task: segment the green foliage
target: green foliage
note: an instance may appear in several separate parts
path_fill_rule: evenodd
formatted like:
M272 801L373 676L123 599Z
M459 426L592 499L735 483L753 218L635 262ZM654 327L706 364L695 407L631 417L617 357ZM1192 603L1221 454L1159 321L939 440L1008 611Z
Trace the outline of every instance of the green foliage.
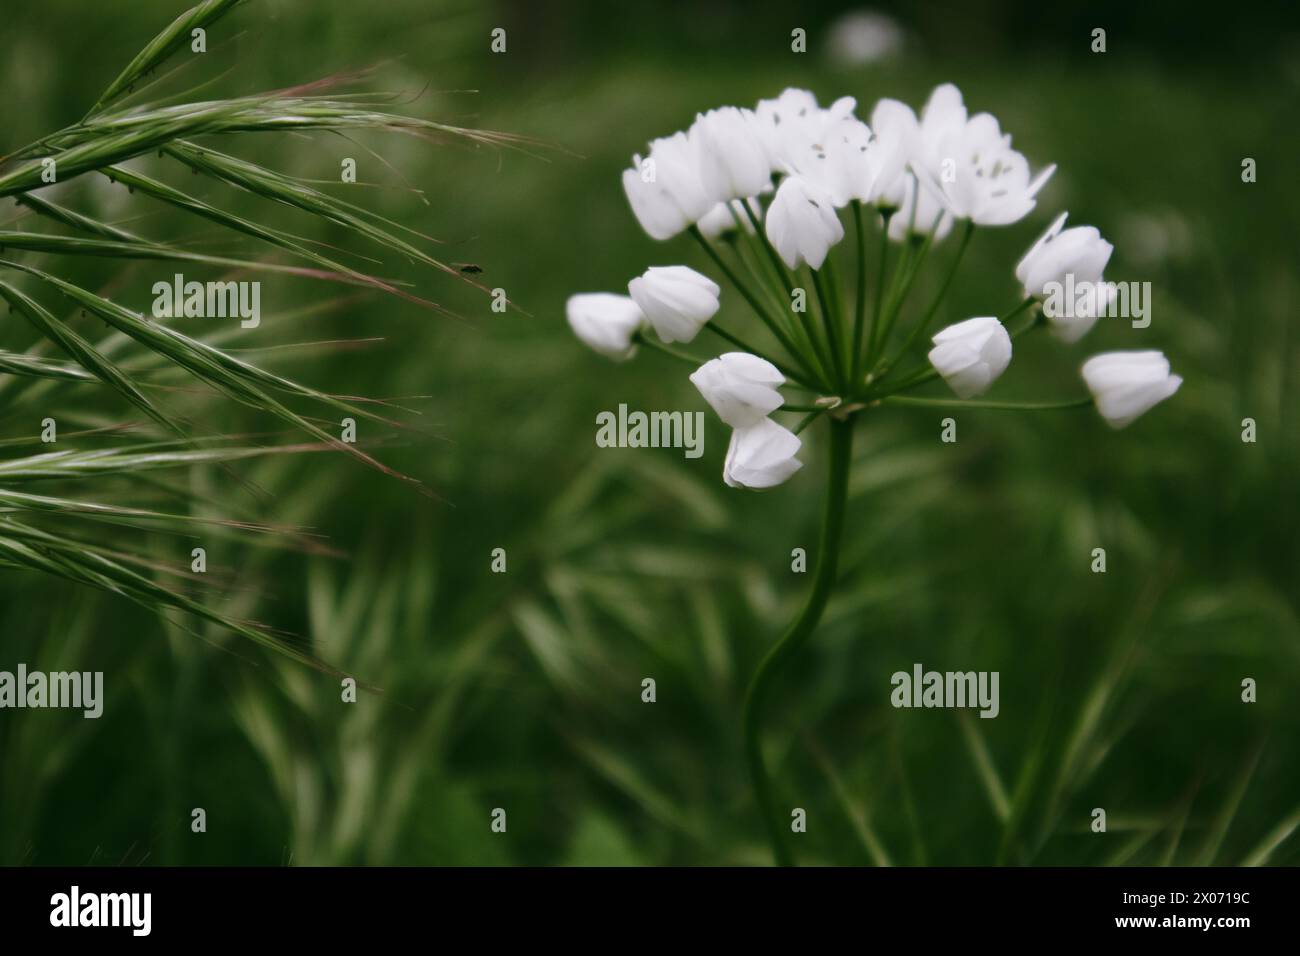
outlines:
M282 395L372 422L398 424L372 410L306 386L154 320L88 288L24 261L33 255L157 261L339 281L394 294L436 309L434 304L313 251L303 237L264 226L123 165L153 151L204 176L330 221L408 258L453 274L457 273L390 230L390 220L258 165L190 142L188 138L259 132L377 130L425 136L436 133L504 144L507 139L377 110L374 95L332 98L304 90L172 105L144 104L109 111L112 104L187 43L192 29L211 27L238 4L229 0L205 0L172 22L137 55L83 119L0 158L0 197L12 197L29 211L74 231L71 235L19 229L0 229L0 249L15 259L0 259L0 269L60 294L85 316L94 316L173 368L184 370L213 393L269 415L315 440L313 447L333 447L393 477L413 482L288 404ZM264 627L233 618L166 585L149 580L61 528L39 529L40 518L108 518L167 526L184 525L187 515L15 492L0 490L5 517L0 552L6 566L35 569L114 592L155 610L180 608L318 668L334 672L315 656ZM145 394L148 385L108 357L82 333L14 284L0 279L0 296L32 325L46 343L56 346L73 362L52 361L36 354L8 353L0 364L10 375L104 385L148 418L148 423L202 454L177 457L146 446L111 450L113 473L214 462L225 465L262 452L235 441L201 443L192 426ZM174 240L150 240L35 193L42 187L97 173L189 214L291 253L316 269L193 252ZM62 453L0 463L9 481L31 477L34 464L45 481L87 478L76 456ZM7 406L11 415L26 407L21 394ZM302 452L303 444L279 446L282 455ZM106 455L90 455L102 477ZM316 84L322 89L337 85L337 78Z
M961 415L957 445L941 446L933 409L876 409L857 434L840 584L803 661L779 683L765 739L780 802L809 811L800 861L845 864L1297 864L1298 603L1295 427L1294 230L1300 195L1282 170L1300 146L1271 60L1241 71L1121 58L1082 70L1027 53L1000 65L981 53L848 71L687 35L670 60L613 35L574 58L510 57L484 63L494 11L473 4L435 16L413 1L381 19L371 10L301 4L238 49L244 88L284 88L307 72L407 53L375 76L386 89L482 89L475 98L432 93L428 110L534 136L583 157L430 149L412 136L383 141L383 157L413 182L439 184L426 207L405 190L362 187L371 222L405 243L412 229L454 240L437 259L472 261L534 316L490 314L479 289L448 282L436 299L466 323L358 286L320 307L319 283L291 280L257 339L203 329L202 341L325 393L346 388L417 405L427 426L367 449L437 490L436 500L334 453L260 407L190 396L189 372L95 318L65 317L104 363L4 343L32 373L0 374L0 484L8 491L276 526L349 555L312 554L250 529L209 546L222 615L309 638L312 653L384 690L342 706L338 682L180 612L168 623L120 598L16 568L0 574L0 664L104 670L110 697L100 721L46 711L0 717L0 860L37 863L766 864L770 858L746 778L737 717L746 680L806 593L789 550L814 547L825 436L810 428L803 473L769 494L735 493L719 480L726 433L711 420L703 456L594 447L595 413L617 407L704 409L678 363L648 351L616 368L575 343L561 320L571 292L619 289L649 264L710 266L690 244L655 245L637 230L617 178L645 138L683 127L706 104L752 101L792 83L870 103L886 90L918 104L936 82L957 81L973 108L994 110L1032 161L1061 163L1039 213L1015 228L977 233L938 324L1015 306L1014 263L1059 208L1115 241L1114 277L1152 281L1157 299L1143 343L1164 350L1186 382L1177 397L1118 434L1085 411L1048 418L976 409ZM213 248L237 235L314 269L302 250L353 264L349 205L337 219L183 171L167 184L185 199L124 201L124 180L46 199L126 236L63 225L76 235L259 261L249 249ZM1002 712L995 721L889 707L889 675L918 661L931 668L1000 670ZM1105 321L1076 349L1027 340L990 399L1057 396L1087 353L1133 346L1135 332ZM350 139L238 136L247 161L326 194ZM106 77L62 68L26 92L14 142L33 140L98 97ZM52 372L106 376L111 363L154 404L181 403L187 436L229 434L230 444L120 428L134 406L119 392ZM137 261L52 255L41 270L106 299L141 277ZM135 558L175 569L197 539L189 522L133 536ZM142 33L134 15L83 12L115 67ZM69 24L57 10L19 8L9 29L21 46ZM23 448L48 410L60 417L60 449ZM38 277L0 276L51 312L60 300ZM59 527L120 553L126 543L93 535L86 516L57 519ZM217 460L275 496L273 508L242 492ZM724 318L746 331L744 304L724 291ZM1239 182L1241 153L1261 159L1260 183ZM188 832L192 807L208 809L209 834ZM406 291L427 265L380 279ZM1106 546L1108 574L1089 574L1088 553ZM508 834L488 831L492 807L509 810ZM1239 702L1244 676L1259 680L1259 703ZM1088 832L1095 806L1108 809L1108 834ZM508 573L489 572L491 548L507 548ZM141 3L154 29L174 8ZM1258 420L1258 444L1240 442L1245 416ZM641 703L640 681L656 678L658 703ZM364 336L385 342L288 348ZM235 14L262 29L260 3ZM156 181L179 168L165 155Z

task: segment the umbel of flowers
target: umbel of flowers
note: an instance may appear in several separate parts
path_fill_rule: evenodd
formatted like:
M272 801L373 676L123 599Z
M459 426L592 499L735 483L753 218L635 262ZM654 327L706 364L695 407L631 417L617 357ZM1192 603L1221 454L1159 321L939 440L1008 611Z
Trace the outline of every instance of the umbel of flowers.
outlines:
M1066 227L1062 212L1013 269L1021 300L1003 314L968 318L933 332L931 328L977 227L1008 227L1030 215L1056 166L1034 170L990 113L969 115L959 89L948 83L934 89L919 115L901 101L880 99L864 122L850 96L821 107L811 92L792 88L751 108L723 107L698 115L688 130L653 140L622 174L622 185L638 223L654 241L688 234L759 321L764 347L753 344L752 331L718 321L722 290L716 281L685 265L652 266L628 283L628 296L604 292L573 295L567 303L568 322L580 340L615 361L630 359L643 344L696 366L688 378L732 432L722 469L729 486L762 490L786 481L799 471L800 432L819 417L829 422L829 486L814 584L806 607L760 665L746 700L746 745L758 801L780 862L790 861L759 748L758 721L773 675L812 633L834 583L854 420L864 410L890 404L1036 409L1094 406L1111 427L1122 428L1178 390L1181 380L1157 351L1119 351L1092 356L1080 367L1087 397L1025 404L979 399L1010 366L1015 338L1044 327L1066 347L1083 338L1109 306L1103 275L1113 248L1093 226ZM958 246L937 273L936 294L909 309L910 295L934 247L952 235ZM1054 291L1072 284L1102 291L1067 310L1045 309ZM725 345L725 352L705 361L680 349L706 331ZM941 378L955 398L907 395ZM932 346L924 357L912 355L928 334ZM799 415L789 428L774 416ZM791 403L780 389L804 393ZM841 268L854 279L842 284Z

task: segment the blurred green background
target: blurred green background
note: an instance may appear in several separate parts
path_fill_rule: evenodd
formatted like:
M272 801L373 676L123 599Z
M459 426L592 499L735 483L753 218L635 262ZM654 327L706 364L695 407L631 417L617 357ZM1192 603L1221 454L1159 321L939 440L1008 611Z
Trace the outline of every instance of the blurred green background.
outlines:
M753 666L803 600L808 578L790 573L791 548L813 549L824 480L820 429L805 432L804 471L768 494L729 490L720 477L727 432L710 412L704 457L594 446L596 412L618 408L707 410L680 366L650 351L619 367L578 345L562 320L568 294L622 288L648 265L708 265L686 238L656 245L640 231L623 198L618 174L648 139L686 127L696 111L808 86L823 102L853 94L863 117L882 95L921 105L934 84L955 81L972 111L993 111L1034 165L1060 164L1033 215L1013 227L978 232L941 318L1005 313L1019 300L1013 265L1060 209L1116 244L1108 277L1154 284L1151 328L1104 321L1077 347L1028 336L992 397L1043 399L1076 395L1082 358L1112 348L1162 348L1186 383L1176 397L1120 433L1092 413L961 412L957 444L941 445L935 409L873 410L859 425L841 584L807 655L780 683L766 726L779 803L809 812L797 854L807 864L1300 863L1300 673L1295 416L1300 39L1285 10L1236 3L1231 14L1095 3L1077 14L1012 3L880 7L902 45L866 63L831 55L852 4L449 3L258 0L212 29L206 59L171 88L212 80L193 96L235 96L376 64L361 88L409 93L408 113L527 136L537 144L516 152L396 137L240 136L225 147L377 209L441 241L435 255L475 264L529 314L493 314L475 289L387 257L380 274L404 276L464 318L450 320L399 301L296 280L263 280L263 327L233 345L381 337L366 347L265 353L267 366L333 392L402 399L418 432L365 432L383 459L436 489L436 500L334 454L238 467L276 497L252 502L217 468L186 479L214 513L310 524L347 556L314 557L234 538L206 541L219 607L306 637L327 661L385 689L343 706L337 682L208 628L203 641L118 599L28 572L0 575L0 668L104 670L108 701L100 721L61 711L0 711L0 862L47 864L749 864L769 861L740 754L740 699ZM64 2L6 9L0 78L7 95L0 153L78 119L131 55L184 4ZM890 674L919 662L931 669L1000 671L1000 716L890 708ZM229 241L118 191L71 184L67 197L142 232L230 248ZM46 260L87 283L111 284L138 310L166 267ZM356 252L375 253L354 236L208 185L226 207ZM277 425L216 399L193 406L207 432L275 431ZM94 407L108 420L132 419L67 384L44 393L50 415ZM133 539L138 550L181 561L195 542L161 536ZM345 155L379 188L330 186ZM38 423L0 410L0 438L35 433ZM756 328L731 290L722 299L732 327ZM154 489L117 483L115 501L150 501ZM954 248L937 245L918 303ZM791 28L808 30L809 53L790 53ZM1088 832L1094 806L1108 810L1108 833ZM507 29L507 54L489 53L489 31ZM9 321L6 348L26 347L28 332ZM1108 573L1089 573L1092 548L1107 549ZM1095 26L1107 28L1108 53L1088 52ZM190 833L192 807L207 810L208 833ZM490 573L490 551L506 548L508 573ZM1241 182L1242 158L1258 160L1258 183ZM642 678L657 680L658 703L641 703ZM1240 702L1244 677L1258 681L1258 703ZM1257 420L1258 443L1241 442L1242 418ZM507 809L508 833L489 830L495 807Z

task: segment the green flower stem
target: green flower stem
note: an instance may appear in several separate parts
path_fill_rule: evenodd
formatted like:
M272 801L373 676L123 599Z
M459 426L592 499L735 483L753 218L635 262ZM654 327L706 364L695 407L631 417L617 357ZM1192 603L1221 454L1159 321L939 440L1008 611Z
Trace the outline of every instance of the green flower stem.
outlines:
M811 282L804 282L802 287L805 292L803 319L805 334L823 372L823 377L830 391L838 390L833 348L833 337L828 335L824 341L817 329L817 324L812 312L812 305L808 300L806 292L809 285L816 286L816 280L814 276ZM823 319L823 327L827 322L825 309L819 309ZM811 277L812 269L807 266L806 270Z
M643 332L638 332L633 336L632 341L672 357L677 360L690 365L697 369L707 361L683 351L672 347ZM724 330L710 324L714 331L726 340L735 342L742 349L769 361L788 378L793 378L795 372L750 347L744 345ZM816 392L822 391L810 385L805 387Z
M791 430L793 434L798 435L809 425L829 409L825 408L820 408L809 413L797 423L795 427Z
M929 308L922 318L913 328L911 333L897 352L882 367L879 375L883 376L908 351L925 330L937 312L949 289L975 229L975 223L967 221L964 228L958 249L940 288Z
M642 332L638 332L632 338L632 342L643 345L691 365L696 368L703 364L705 360L700 359L685 352L674 348L647 335Z
M938 377L938 372L926 363L911 369L902 379L880 383L880 390L869 390L862 400L882 399L911 389ZM1034 315L1031 321L1009 335L1013 340L1030 330L1047 324L1041 311Z
M750 306L790 355L794 359L802 364L801 354L777 323L768 315L766 310L748 288L706 239L696 226L692 225L688 230L701 246L709 257L747 301ZM812 375L812 370L808 368L808 373Z
M887 295L883 321L876 349L876 355L884 350L895 325L933 241L933 232L922 239L917 235L911 235L907 241L908 255L901 270L901 277L896 274Z
M916 216L919 203L919 179L912 173L912 202L899 260L892 275L884 301L883 312L878 297L877 304L878 321L874 322L867 357L867 366L872 365L879 352L887 342L896 310L901 308L903 296L899 291L902 276L907 275L909 288L911 279L916 275L912 262L916 233ZM883 264L879 282L884 283Z
M765 231L751 207L746 202L742 204L742 209L754 228L754 233L765 250L774 270L785 289L788 298L793 290L793 283L782 261L766 235Z
M760 663L751 681L745 698L743 722L746 754L757 803L768 831L777 865L791 865L794 861L785 840L785 820L778 819L770 780L763 759L760 736L762 714L774 681L811 636L825 609L836 581L851 458L853 429L852 420L831 418L830 423L830 447L827 494L812 590L802 611Z
M913 246L910 236L903 241L898 260L895 264L888 283L886 285L884 275L880 275L880 283L886 286L883 299L878 306L876 321L873 322L872 337L868 342L867 363L868 368L872 365L881 345L883 339L887 338L885 331L902 274L907 267ZM881 289L876 290L879 298Z
M1012 401L945 399L914 397L895 395L880 399L883 404L893 404L940 408L970 408L1016 410L1055 410L1087 407L1093 404L1093 399L1088 397L1056 402L1020 402Z
M765 261L758 241L749 229L746 220L742 219L734 207L728 204L737 227L732 244L738 255L744 262L747 270L751 276L771 297L771 304L776 305L775 314L783 314L787 311L783 302L785 295L778 278L773 276ZM740 252L742 244L749 255L742 256Z
M821 387L810 380L808 376L787 366L780 362L767 356L761 351L719 325L716 321L710 320L704 327L742 351L755 355L770 362L788 379L814 391L818 391Z
M859 364L854 376L855 383L861 378L864 367L871 354L877 334L877 329L881 319L889 243L888 232L891 218L898 211L893 209L882 210L882 225L878 266L872 317L870 328L866 341L866 354L857 356Z
M1036 310L1031 315L1028 321L1015 330L1009 333L1011 339L1014 340L1035 327L1046 324L1046 316L1042 311ZM1029 297L1015 310L1000 321L1005 325L1008 320L1026 308L1038 304L1033 297Z
M837 351L843 354L844 367L846 379L851 372L852 366L848 350L850 346L849 340L848 317L844 309L839 278L833 255L829 254L823 265L823 271L831 301L837 334Z
M761 222L747 202L741 204L741 208L753 227L753 234L763 250L786 295L787 309L790 306L794 290L794 279L767 237ZM795 320L792 325L802 332L801 339L805 339L828 387L834 382L834 366L820 347L817 337L805 311L803 324Z
M854 200L851 205L855 229L857 252L857 277L853 331L850 352L850 386L856 387L860 373L861 364L860 359L865 322L866 278L866 262L867 256L862 207L860 200Z
M825 277L823 272L830 262L829 257L823 264L823 270L810 269L817 296L828 347L828 359L831 366L829 370L834 377L832 381L838 391L843 389L848 373L845 363L845 357L837 319L830 294L827 290Z
M672 347L642 332L638 332L631 338L634 343L648 347L698 369L706 360ZM721 337L745 351L771 362L784 376L802 384L796 377L796 372L747 345L714 323L709 323L706 327L710 328ZM823 391L811 384L803 387L815 392Z
M999 322L1005 326L1012 319L1035 304L1036 300L1034 296L1028 296L1023 300L1011 311L999 318ZM1035 316L1025 328L1032 327Z
M789 300L782 290L779 278L772 276L771 271L764 267L763 255L756 240L743 226L743 222L732 206L732 212L744 238L744 244L751 256L747 257L740 255L740 242L735 243L733 247L752 278L771 298L769 304L774 306L772 315L777 318L793 345L800 350L799 359L810 371L816 368L811 351L803 341L803 332L800 325L788 308Z

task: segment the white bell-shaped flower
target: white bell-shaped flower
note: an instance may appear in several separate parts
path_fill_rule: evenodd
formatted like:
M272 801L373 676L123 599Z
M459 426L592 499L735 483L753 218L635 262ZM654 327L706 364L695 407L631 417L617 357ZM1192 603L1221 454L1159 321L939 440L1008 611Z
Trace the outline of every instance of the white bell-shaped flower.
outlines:
M1011 340L1006 330L995 317L976 317L947 327L933 336L934 348L927 354L931 364L960 398L966 399L986 391L1008 366L1012 355Z
M724 423L734 428L741 428L756 424L782 405L784 400L776 388L785 382L784 376L771 362L757 356L742 352L730 352L708 361L690 375L690 379Z
M686 133L678 132L672 136L655 140L651 143L648 156L643 160L639 155L634 157L633 167L623 171L622 178L624 189L637 220L652 239L664 240L679 234L705 214L713 204L706 196L696 163L695 152Z
M841 208L853 200L869 201L877 174L873 166L873 140L871 128L856 118L849 116L830 124L816 143L810 144L796 162L798 175L818 186L830 196L835 207Z
M706 276L688 267L680 266L651 267L641 276L630 281L628 286L630 295L663 342L690 342L719 309L720 287Z
M911 176L907 174L908 163L916 151L919 137L919 128L917 118L911 107L899 101L886 98L880 100L872 110L870 125L873 138L869 158L869 181L860 197L865 202L897 208L899 203L890 201L905 184L910 185Z
M942 241L952 229L954 218L934 191L922 185L912 175L904 175L897 182L888 199L888 205L896 210L889 220L888 235L891 241L902 242L909 236L928 236L933 232L935 242Z
M1082 366L1081 373L1101 415L1114 429L1123 428L1155 405L1176 393L1182 383L1182 377L1170 373L1170 363L1160 350L1119 351L1100 354L1089 359Z
M566 319L578 339L598 353L621 362L631 357L636 350L631 338L646 321L643 312L629 296L601 292L572 295L566 302Z
M836 213L831 196L818 186L798 176L789 176L781 183L767 213L765 225L766 235L786 265L792 270L805 261L814 269L820 269L830 249L844 238L844 230Z
M758 135L756 118L752 112L734 107L722 107L697 116L688 134L692 142L699 176L710 204L755 196L769 186L772 169L767 152Z
M1001 132L998 122L991 114L981 113L968 120L960 130L947 133L938 143L937 169L932 162L924 171L921 184L932 187L956 218L970 220L978 225L995 226L1013 224L1034 209L1037 194L1056 170L1053 164L1031 179L1028 159L1011 147L1011 136Z
M1075 342L1091 328L1109 303L1110 287L1104 283L1103 273L1113 251L1112 244L1103 239L1096 227L1080 226L1062 230L1069 213L1062 213L1017 265L1015 273L1027 297L1032 296L1048 304L1044 311L1054 333L1065 342ZM1069 289L1069 302L1064 299Z
M758 135L766 150L772 170L790 175L798 173L812 150L823 141L827 130L841 119L851 116L857 102L851 97L841 97L828 108L820 108L814 95L807 90L787 88L777 98L761 100L751 115Z
M767 417L754 424L733 430L724 465L723 478L729 486L756 489L769 488L784 482L802 467L802 463L794 457L801 447L801 441L794 433Z

